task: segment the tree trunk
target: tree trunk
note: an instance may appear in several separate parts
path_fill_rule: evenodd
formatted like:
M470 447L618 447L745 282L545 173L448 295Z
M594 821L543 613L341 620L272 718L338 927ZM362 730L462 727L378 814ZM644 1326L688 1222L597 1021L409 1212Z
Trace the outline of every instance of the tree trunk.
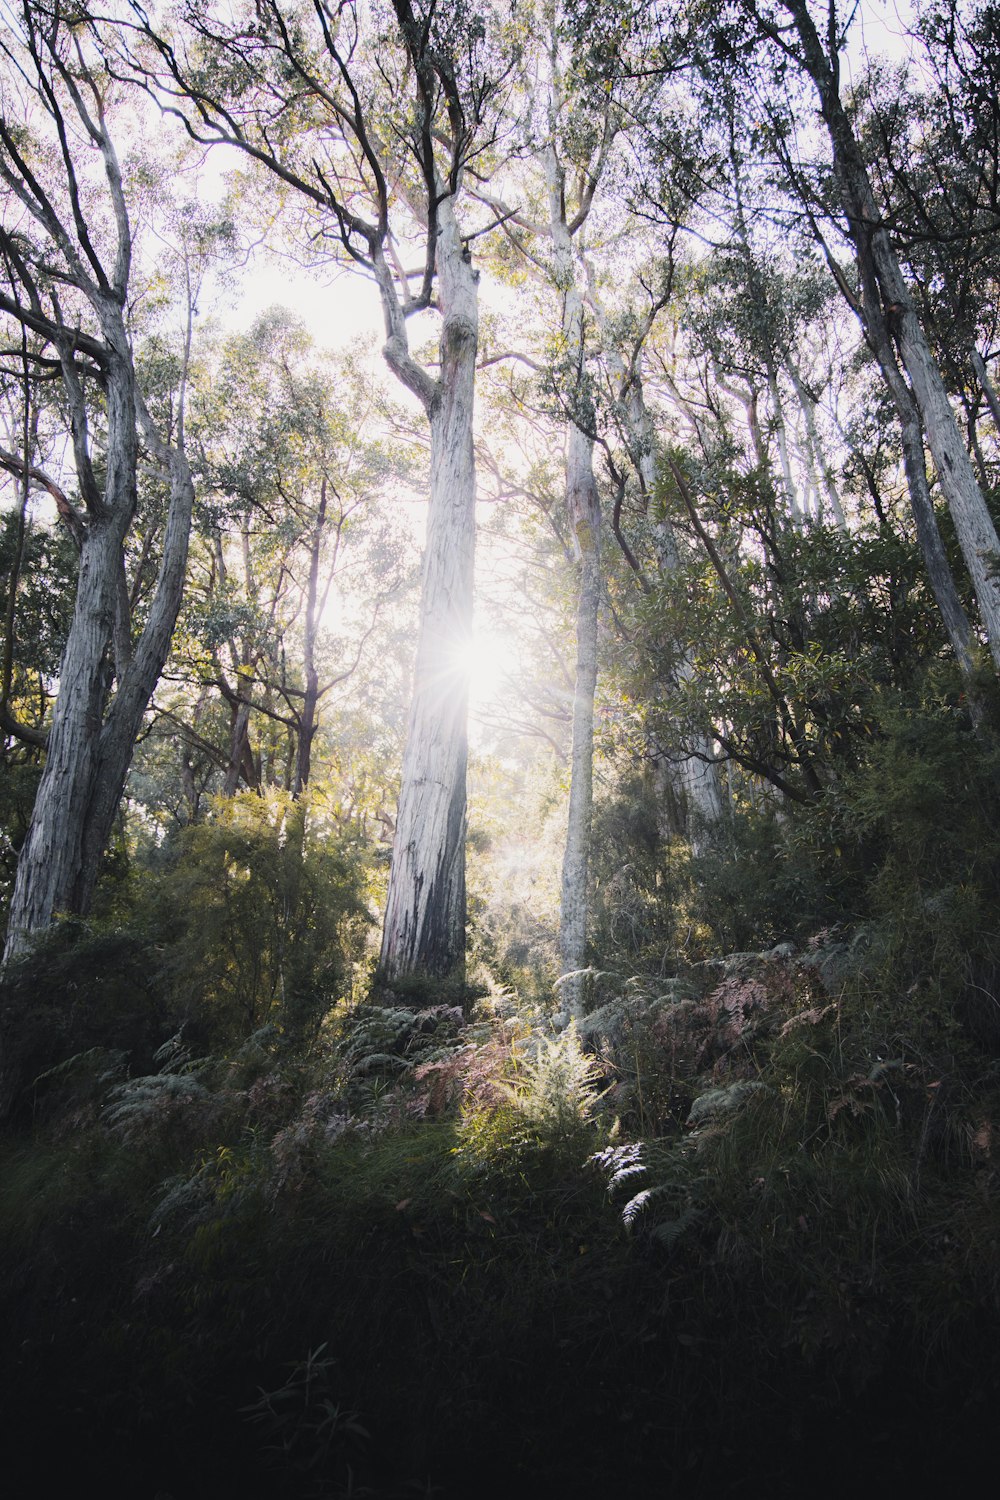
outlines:
M134 513L137 452L135 391L132 371L120 366L109 375L109 445L104 514L88 522L82 542L75 611L63 657L44 770L36 796L30 827L19 860L9 915L4 964L25 950L33 934L46 928L59 913L87 914L142 719L164 664L182 596L193 498L192 482L184 456L161 445L157 456L171 467L171 495L160 571L148 621L105 713L112 675L110 652L118 603L123 538Z
M990 378L984 361L978 350L974 346L970 352L970 362L973 370L980 384L994 422L998 434L1000 434L1000 399Z
M107 653L113 625L121 539L117 526L107 522L88 527L80 558L75 610L60 669L60 684L49 735L45 766L37 791L28 833L21 850L9 914L4 963L22 951L31 934L47 927L56 914L75 911L82 877L85 827L97 772L99 740L109 676Z
M545 153L554 280L562 299L562 330L564 346L563 399L569 415L566 427L565 490L568 522L580 571L576 621L576 654L567 832L562 866L559 938L560 965L564 976L562 995L566 1011L572 1016L581 1015L584 1007L587 926L590 900L589 880L593 792L593 735L597 666L598 617L601 586L601 510L593 466L594 415L585 368L584 307L567 213L565 169L556 154L554 107L552 107L553 139Z
M864 158L840 96L837 58L826 55L804 0L782 0L798 30L805 66L816 86L832 146L835 170L859 259L870 255L880 297L909 379L942 490L951 511L963 556L971 577L994 662L1000 670L1000 541L978 484L942 378L917 313L887 229L878 210Z
M817 519L823 521L823 499L824 493L835 525L842 531L846 529L846 520L841 500L830 465L827 461L815 417L816 403L805 385L797 368L790 358L786 358L786 366L802 410L806 433L807 447L816 470L817 496Z
M158 444L160 461L168 467L170 476L170 499L159 572L147 621L105 718L100 737L97 773L84 834L84 861L75 909L84 914L89 908L99 867L121 801L139 730L165 665L184 590L195 488L183 451Z
M880 302L875 271L869 255L862 249L859 255L859 265L862 306L868 341L878 363L898 415L904 467L917 538L937 605L964 681L975 720L981 719L974 661L972 631L956 587L935 515L925 468L924 437L916 401L898 366Z
M767 365L767 381L772 407L772 423L777 442L782 480L782 487L791 522L797 529L801 529L804 517L792 474L788 448L787 433L775 366L769 358Z
M253 784L252 766L253 762L249 739L249 725L252 706L241 674L237 670L237 689L230 697L230 738L229 753L223 782L222 795L227 798L233 798L238 792L241 776L245 777L249 786Z
M580 558L580 577L576 631L576 671L574 688L569 802L566 840L562 868L559 945L562 971L567 975L562 992L566 1009L572 1016L582 1013L586 985L580 972L586 966L586 945L589 902L589 870L592 823L594 706L597 674L598 616L601 586L600 509L593 472L592 441L573 423L567 432L567 503Z
M386 990L409 980L435 979L459 989L464 986L466 901L465 864L468 685L464 652L472 631L476 480L473 444L474 383L478 338L478 275L465 256L450 198L441 202L437 262L442 323L439 376L426 400L431 432L430 489L418 642L377 983ZM390 338L386 359L396 369L406 355Z
M293 796L299 798L307 786L310 777L312 746L318 726L319 678L316 662L316 639L319 620L319 568L328 502L327 482L325 476L321 482L320 497L316 519L310 540L309 569L306 598L303 647L304 681L303 701L298 726L298 737Z

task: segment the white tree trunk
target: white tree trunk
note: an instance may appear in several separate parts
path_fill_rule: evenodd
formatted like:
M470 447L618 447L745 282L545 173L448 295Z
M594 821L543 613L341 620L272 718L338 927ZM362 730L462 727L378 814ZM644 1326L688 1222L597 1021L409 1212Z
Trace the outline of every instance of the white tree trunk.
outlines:
M566 429L565 490L567 514L580 574L576 622L576 659L567 832L562 865L559 939L560 965L565 978L562 988L564 1008L571 1015L582 1015L586 985L580 972L585 966L589 908L593 791L593 737L598 647L598 621L601 584L601 511L593 464L593 412L585 371L584 304L566 211L565 172L552 143L545 153L554 280L563 300L562 317L564 371L562 395L570 414Z
M870 255L881 299L909 379L942 490L953 518L962 554L971 577L994 662L1000 670L1000 542L965 447L940 371L925 335L885 224L878 210L864 158L840 96L836 59L831 59L824 50L804 0L782 0L795 23L802 46L803 61L816 86L832 146L834 163L851 232L860 259Z
M402 981L436 979L461 988L464 982L466 901L465 864L468 682L465 651L472 629L476 481L473 445L473 406L478 333L478 276L465 256L450 199L441 203L437 257L440 308L442 316L440 377L425 389L431 436L430 491L417 652L377 982L388 990ZM390 339L386 358L407 382L424 389L406 365L406 351Z
M566 840L562 867L559 944L562 972L570 977L564 981L562 992L565 1006L570 1015L582 1014L586 986L580 972L585 966L590 887L589 877L592 824L594 711L598 655L598 620L601 585L600 509L593 467L593 442L573 423L567 433L566 483L567 504L580 564L580 576L576 628L576 670L574 687L569 801Z
M801 528L804 517L791 469L785 420L775 367L769 362L767 371L769 392L772 409L772 422L777 442L784 495L791 522L797 528Z
M137 452L135 386L131 368L121 361L109 373L109 455L104 495L104 516L88 522L82 543L75 610L60 670L59 687L43 770L26 839L21 851L9 915L4 964L24 951L33 935L62 913L87 914L144 713L164 665L183 592L194 489L184 455L159 443L149 424L146 431L171 475L171 495L160 570L147 623L108 704L112 678L109 653L115 625L123 539L134 513Z
M817 519L823 521L823 497L824 493L834 524L841 530L846 530L846 518L831 467L827 460L815 417L816 403L805 385L797 368L791 359L786 359L786 365L802 411L805 426L807 447L816 471L817 497Z
M904 468L917 537L931 586L951 645L964 680L973 718L977 723L982 717L976 674L972 630L956 587L934 511L925 465L924 436L913 392L899 369L882 309L875 269L866 246L860 246L858 259L862 305L868 342L880 368L898 416Z
M60 668L60 683L48 739L45 766L36 796L28 832L20 853L9 915L4 962L24 949L31 934L47 927L55 915L76 910L82 862L86 815L93 791L105 697L109 686L106 656L114 621L117 570L122 553L118 529L106 524L89 528L81 551L75 609Z

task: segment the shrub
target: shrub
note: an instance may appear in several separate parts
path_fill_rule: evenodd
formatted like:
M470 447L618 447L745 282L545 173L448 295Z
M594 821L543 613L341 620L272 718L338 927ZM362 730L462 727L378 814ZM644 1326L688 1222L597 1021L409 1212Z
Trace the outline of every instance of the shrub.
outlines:
M272 1023L291 1036L305 1040L314 1036L324 1015L339 999L353 992L363 968L371 919L364 900L366 874L358 850L337 841L333 828L312 816L308 805L270 789L264 797L249 792L230 799L216 798L208 821L185 828L148 893L156 902L165 943L165 976L174 1008L192 1018L210 1046L248 1035Z

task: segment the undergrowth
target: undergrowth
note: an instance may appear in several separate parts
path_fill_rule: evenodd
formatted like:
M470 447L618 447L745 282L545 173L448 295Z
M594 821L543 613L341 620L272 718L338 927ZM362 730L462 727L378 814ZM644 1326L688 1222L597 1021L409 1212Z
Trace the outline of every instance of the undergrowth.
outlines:
M251 1030L227 997L217 1016L200 988L192 1023L179 1013L175 967L152 965L148 930L69 929L40 951L7 992L6 1020L35 1015L15 1055L23 1073L18 1105L0 1149L0 1306L11 1352L1 1393L8 1424L7 1470L54 1494L90 1478L107 1494L294 1497L779 1494L856 1489L860 1462L868 1489L961 1484L989 1454L990 1414L1000 1389L1000 1032L996 991L1000 845L981 819L995 776L988 754L948 778L968 751L962 726L944 715L872 748L870 765L791 825L765 830L771 851L752 904L731 919L723 898L753 871L735 871L686 907L697 936L637 970L627 960L650 947L633 925L626 948L591 968L592 1011L560 1032L543 1011L494 986L469 1015L448 994L382 1006L342 992L320 1012L304 995ZM924 752L947 787L948 834L939 838ZM841 873L807 925L816 874L832 861ZM772 884L782 839L797 858ZM740 933L741 951L721 951L724 932ZM787 895L803 861L814 871Z
M898 1440L919 1400L932 1394L966 1438L997 1379L997 1069L960 1027L927 1022L912 1043L905 994L874 1029L864 963L835 990L827 981L844 943L833 937L802 951L747 954L691 970L681 983L625 984L575 1030L551 1034L488 1007L470 1023L452 1006L412 1011L341 1007L307 1056L266 1028L224 1056L194 1056L180 1034L158 1050L152 1071L128 1076L122 1058L94 1048L59 1070L60 1112L6 1147L3 1176L4 1313L16 1352L3 1400L25 1435L56 1410L77 1470L102 1473L111 1490L153 1485L168 1494L402 1495L427 1485L462 1496L477 1464L476 1494L603 1493L624 1474L637 1486L674 1473L681 1493L725 1482L750 1456L771 1492L783 1492L774 1454L803 1451L845 1406ZM973 1355L977 1377L959 1400L955 1383ZM599 1434L599 1452L579 1446L580 1422ZM43 1461L55 1481L63 1457L51 1452Z

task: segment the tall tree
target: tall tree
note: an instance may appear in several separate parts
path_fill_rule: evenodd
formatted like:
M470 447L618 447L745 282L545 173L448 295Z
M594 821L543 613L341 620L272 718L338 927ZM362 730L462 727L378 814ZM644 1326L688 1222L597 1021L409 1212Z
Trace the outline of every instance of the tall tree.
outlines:
M740 9L758 35L770 43L786 67L789 62L812 81L831 147L836 187L859 268L860 300L867 326L873 328L884 318L906 375L977 598L982 622L995 664L1000 668L1000 542L961 435L941 372L920 317L917 302L905 277L889 226L875 196L871 174L841 90L840 56L853 12L842 18L835 0L825 0L819 25L805 0L780 0L774 8L759 6L755 0L737 0Z
M431 430L430 495L416 664L378 976L385 988L417 977L464 980L467 685L460 661L471 632L476 493L473 428L479 278L470 253L471 240L493 224L492 214L464 227L459 215L466 171L473 158L484 168L497 133L496 109L512 64L510 33L492 8L409 3L329 6L321 0L302 8L277 0L258 0L253 4L183 7L183 25L170 37L135 6L135 29L124 39L125 67L181 118L194 140L233 145L276 179L321 245L336 241L351 264L376 282L385 326L387 365L422 406ZM439 355L433 372L409 349L408 322L421 312L435 312L440 323Z
M553 34L550 56L549 138L543 154L547 194L552 276L561 301L561 359L559 365L559 396L567 411L565 446L565 500L570 532L579 568L569 801L562 871L560 915L560 962L566 978L564 999L571 1013L582 1010L583 989L580 971L585 967L593 793L594 707L598 665L598 629L601 588L601 508L594 468L595 416L588 372L582 269L574 252L574 237L585 225L614 131L613 115L608 111L587 160L579 165L567 159L563 144L566 105L558 51L558 38Z
M74 478L81 499L74 504L56 479L38 469L27 450L6 455L5 464L53 494L80 553L76 603L59 674L59 690L47 738L45 766L19 863L9 915L5 961L13 957L59 913L87 911L144 712L162 668L182 595L194 490L184 451L184 360L169 427L153 419L137 372L127 315L134 244L126 184L109 127L113 93L86 36L53 0L24 0L7 14L11 29L0 44L8 66L0 95L0 180L5 201L0 247L7 283L0 291L0 315L33 335L32 363L58 371L67 412ZM141 454L157 467L166 500L158 576L141 631L134 633L122 550L141 501L136 477Z
M572 737L566 833L562 866L559 944L565 1006L571 1014L582 1010L586 956L593 793L594 704L598 670L598 629L602 579L602 515L594 461L598 424L590 362L593 353L583 254L587 226L611 162L626 113L610 72L593 78L585 30L579 30L573 7L546 0L535 8L537 34L523 115L527 126L524 152L534 158L535 178L505 184L506 198L491 185L480 184L477 194L499 214L518 257L555 300L557 326L549 337L549 395L564 424L564 491L568 531L579 576L575 628L576 655L572 701ZM642 114L647 88L626 81L631 108Z

